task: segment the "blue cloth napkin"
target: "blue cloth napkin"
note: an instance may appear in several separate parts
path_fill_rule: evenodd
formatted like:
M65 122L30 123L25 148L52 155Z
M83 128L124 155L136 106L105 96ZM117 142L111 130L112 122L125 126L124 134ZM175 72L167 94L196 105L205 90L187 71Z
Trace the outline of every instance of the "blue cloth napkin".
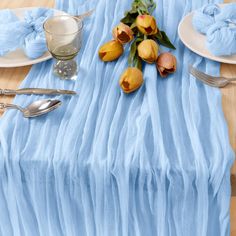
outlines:
M216 4L208 4L196 11L193 17L193 25L196 30L203 34L207 35L207 41L206 45L209 51L213 54L217 56L226 56L236 54L236 2L231 4L227 4L221 8Z
M45 20L53 15L53 10L45 8L36 8L25 12L24 20L18 19L16 15L9 9L0 11L0 56L2 56L9 52L16 50L18 48L23 48L25 55L31 59L37 58L43 55L47 50L46 41L44 32L43 28L43 24Z
M74 97L57 96L64 103L60 108L42 117L30 119L24 119L19 111L9 110L0 119L0 235L9 236L31 235L36 236L230 236L229 222L230 190L230 170L235 156L229 142L227 126L223 115L220 90L202 84L188 73L188 64L192 64L202 71L219 76L220 64L205 59L191 52L179 40L177 32L178 24L185 15L207 3L209 0L158 0L154 14L161 29L165 30L177 48L174 53L178 61L178 71L166 79L160 78L154 65L146 65L144 69L145 84L135 93L126 96L119 88L119 77L128 66L127 59L128 52L116 62L106 63L99 61L98 49L105 42L111 39L112 28L118 24L125 11L131 7L131 0L57 0L57 7L74 15L96 8L96 12L84 23L83 44L77 60L80 68L76 82L62 81L52 75L52 60L34 66L21 86L26 87L43 87L73 89L79 93ZM14 103L25 106L38 99L47 97L34 95L30 96L20 95L15 98Z

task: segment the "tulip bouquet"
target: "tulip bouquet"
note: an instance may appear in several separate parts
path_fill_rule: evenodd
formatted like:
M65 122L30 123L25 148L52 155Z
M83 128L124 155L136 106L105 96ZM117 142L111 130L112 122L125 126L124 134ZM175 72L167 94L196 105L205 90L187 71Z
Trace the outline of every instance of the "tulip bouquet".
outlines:
M124 52L124 45L131 42L129 58L128 60L129 66L121 76L120 81L120 86L125 93L130 93L138 89L143 84L142 61L151 64L155 63L158 71L161 77L166 77L167 75L176 71L176 66L177 62L175 56L168 52L159 54L159 45L162 45L171 49L175 49L174 45L170 41L168 37L164 31L160 31L157 25L155 18L151 15L157 5L151 0L134 0L132 4L132 9L125 13L125 17L121 21L113 30L113 40L106 43L99 49L99 58L105 62L117 60Z

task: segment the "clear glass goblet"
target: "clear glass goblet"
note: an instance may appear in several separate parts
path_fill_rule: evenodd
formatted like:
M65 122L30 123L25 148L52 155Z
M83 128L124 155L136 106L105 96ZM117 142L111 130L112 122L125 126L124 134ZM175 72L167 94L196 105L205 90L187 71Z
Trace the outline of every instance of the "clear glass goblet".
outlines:
M53 67L53 71L55 75L62 79L70 79L74 80L77 76L77 64L74 59L77 55L80 50L82 42L82 32L83 24L82 20L72 16L66 15L62 15L60 16L55 16L50 18L46 20L43 26L45 32L47 44L48 49L51 54L56 60Z

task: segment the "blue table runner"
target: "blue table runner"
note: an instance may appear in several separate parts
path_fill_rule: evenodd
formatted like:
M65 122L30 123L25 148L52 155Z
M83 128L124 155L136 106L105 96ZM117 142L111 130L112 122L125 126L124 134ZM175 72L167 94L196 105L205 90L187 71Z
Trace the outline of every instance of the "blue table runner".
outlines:
M178 59L178 71L167 79L160 79L154 66L146 65L144 71L145 84L136 93L127 96L119 90L118 79L127 66L127 53L116 62L105 64L98 59L97 51L100 45L111 39L111 30L123 15L124 11L130 8L132 0L57 0L57 8L73 14L78 14L96 7L96 12L85 22L83 46L78 57L80 71L76 82L62 81L52 76L52 60L34 66L20 87L42 87L75 89L79 94L72 98L58 96L63 102L63 106L48 115L35 119L26 119L18 112L12 110L6 112L0 121L0 235L7 236L39 235L44 236L167 236L222 236L229 235L230 169L234 159L234 155L230 145L227 128L222 110L220 90L203 85L188 74L188 64L192 64L202 70L213 75L219 75L220 64L205 59L189 51L180 41L177 34L178 24L184 15L208 2L218 2L203 0L158 0L155 15L159 26L167 32L177 49L174 53ZM43 97L38 95L26 96L22 95L15 98L14 103L24 106Z

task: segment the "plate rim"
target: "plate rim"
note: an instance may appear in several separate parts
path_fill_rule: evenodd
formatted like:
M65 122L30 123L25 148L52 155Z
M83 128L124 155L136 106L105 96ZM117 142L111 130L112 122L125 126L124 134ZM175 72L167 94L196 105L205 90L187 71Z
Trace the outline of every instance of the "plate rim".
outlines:
M202 56L203 57L217 62L229 64L234 65L236 65L236 60L231 60L233 59L226 58L226 56L215 56L212 54L207 50L209 54L207 55L203 53L198 51L198 50L194 48L186 42L183 38L181 33L180 32L181 28L183 24L186 20L187 19L193 16L193 15L196 10L195 10L193 11L192 11L186 15L184 17L180 22L178 26L178 35L182 43L189 49L198 55ZM193 26L192 27L196 33L201 35L206 38L206 36L202 34L201 34L194 29ZM221 7L227 4L228 3L223 3L225 4L217 4ZM229 57L231 57L230 55Z
M52 58L52 56L48 50L40 57L35 59L29 59L28 61L12 63L6 63L6 64L1 62L1 58L4 58L4 56L0 56L0 68L9 68L20 67L32 65L40 63L48 60ZM20 11L24 11L32 9L35 9L39 7L23 7L21 8L13 8L9 10L12 10L13 12ZM65 12L57 9L55 8L49 8L45 7L43 8L51 9L58 13L58 15L67 15L69 14ZM14 53L14 51L10 52L13 53ZM17 50L19 50L18 48Z

